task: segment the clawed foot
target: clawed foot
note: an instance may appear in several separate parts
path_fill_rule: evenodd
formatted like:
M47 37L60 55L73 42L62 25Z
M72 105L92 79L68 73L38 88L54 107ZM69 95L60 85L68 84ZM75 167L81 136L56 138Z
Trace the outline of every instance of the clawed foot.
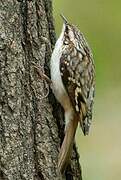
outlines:
M50 78L44 73L42 68L40 67L42 66L37 66L36 63L32 62L33 66L36 70L38 74L41 79L46 80L46 81L50 86L52 83L52 82Z

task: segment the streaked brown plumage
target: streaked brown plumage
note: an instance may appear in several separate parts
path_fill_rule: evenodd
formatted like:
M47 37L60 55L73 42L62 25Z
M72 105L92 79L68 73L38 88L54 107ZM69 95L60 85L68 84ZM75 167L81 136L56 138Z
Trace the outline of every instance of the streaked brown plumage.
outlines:
M75 26L68 23L66 19L62 16L64 23L62 31L60 36L56 44L52 55L51 62L51 77L53 85L53 91L56 97L63 107L65 111L66 128L65 129L65 137L60 151L59 158L59 170L63 173L67 164L67 162L70 156L73 143L78 122L80 122L81 127L84 135L88 134L92 118L92 110L93 102L95 87L95 79L94 64L92 54L90 49L82 33Z

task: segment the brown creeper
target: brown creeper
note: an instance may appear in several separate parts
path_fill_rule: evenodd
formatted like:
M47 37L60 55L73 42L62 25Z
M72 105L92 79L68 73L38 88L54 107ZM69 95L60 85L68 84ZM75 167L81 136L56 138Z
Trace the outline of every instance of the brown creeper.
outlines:
M83 34L75 26L70 24L65 18L65 17L61 15L64 21L62 31L60 36L56 43L51 59L51 78L53 85L53 91L57 99L60 103L64 109L65 113L65 121L66 125L65 130L65 136L60 150L58 164L59 170L63 173L70 157L71 152L73 145L75 134L77 127L79 121L84 135L88 134L92 118L92 110L95 87L95 83L94 76L95 75L93 59L91 51L85 39Z

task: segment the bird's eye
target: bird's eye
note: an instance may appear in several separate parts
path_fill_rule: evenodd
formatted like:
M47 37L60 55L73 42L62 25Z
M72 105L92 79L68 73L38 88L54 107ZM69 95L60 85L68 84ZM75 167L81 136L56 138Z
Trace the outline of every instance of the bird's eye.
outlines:
M68 35L68 30L69 32L68 26L66 26L65 31Z

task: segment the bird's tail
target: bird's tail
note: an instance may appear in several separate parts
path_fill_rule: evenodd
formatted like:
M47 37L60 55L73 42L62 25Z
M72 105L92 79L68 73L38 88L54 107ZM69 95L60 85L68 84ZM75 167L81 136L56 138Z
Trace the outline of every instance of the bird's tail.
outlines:
M61 171L61 174L63 174L68 164L69 160L72 150L75 136L76 131L78 124L78 116L75 114L73 119L68 123L66 128L65 135L60 151L59 156L58 163L58 167L60 173Z

